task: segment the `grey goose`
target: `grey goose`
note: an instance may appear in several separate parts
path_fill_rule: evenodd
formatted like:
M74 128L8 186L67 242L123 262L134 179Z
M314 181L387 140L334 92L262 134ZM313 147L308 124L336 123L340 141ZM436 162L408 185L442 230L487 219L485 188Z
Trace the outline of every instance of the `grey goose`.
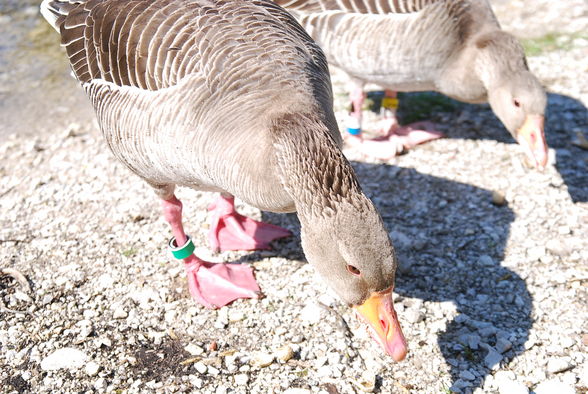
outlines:
M59 32L73 71L94 106L101 130L113 154L132 171L152 186L161 200L165 219L169 222L174 237L170 243L177 258L184 260L191 296L206 307L219 307L239 298L255 297L259 290L250 268L235 264L214 264L195 257L193 242L184 232L181 215L182 205L173 193L176 186L223 193L219 210L230 216L226 226L237 226L234 236L247 231L251 223L234 220L232 195L261 209L276 212L297 212L301 225L302 245L308 260L337 294L365 318L385 350L397 361L405 357L407 349L392 302L392 292L397 264L393 247L378 211L362 191L351 166L340 150L341 138L332 109L332 93L325 56L296 21L280 7L267 0L45 0L41 7L43 15ZM257 237L255 228L249 237Z
M516 38L502 30L487 0L275 0L282 6L293 13L325 53L329 62L345 71L357 85L351 96L356 125L352 125L350 132L361 135L361 108L364 98L363 87L365 83L373 83L387 89L386 101L390 103L385 138L380 138L382 146L376 147L372 141L365 147L376 156L384 155L400 143L408 146L440 136L428 128L410 133L416 127L400 128L395 119L396 91L437 91L457 100L472 103L488 102L496 115L521 146L534 165L540 169L547 164L547 146L544 135L544 116L546 104L546 94L539 81L529 70L523 49Z

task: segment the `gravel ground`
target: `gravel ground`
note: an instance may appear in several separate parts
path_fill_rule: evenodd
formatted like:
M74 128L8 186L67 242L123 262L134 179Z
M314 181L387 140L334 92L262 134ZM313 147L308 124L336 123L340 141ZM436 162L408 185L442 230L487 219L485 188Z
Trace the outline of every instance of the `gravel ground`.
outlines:
M550 91L546 130L552 162L542 173L527 167L521 151L486 106L456 104L449 112L435 112L430 116L449 137L419 147L387 163L369 163L347 150L365 190L380 210L402 261L396 284L395 305L411 350L406 360L396 365L386 358L348 308L335 299L304 259L298 236L274 243L274 251L212 254L205 246L196 249L199 255L212 261L240 261L253 266L266 297L260 300L241 300L219 310L206 310L188 298L182 267L165 251L169 232L153 192L112 157L93 122L40 133L35 137L15 135L0 143L0 390L4 392L227 392L348 393L368 391L400 393L480 392L497 393L586 393L588 385L588 153L579 146L588 133L587 40L576 36L569 26L587 26L588 4L573 0L565 13L555 1L495 1L503 27L519 33L527 15L536 32L542 19L547 25L543 31L553 31L553 10L557 10L566 46L550 48L529 59L530 66ZM214 195L181 189L178 196L184 201L187 229L200 246L206 244L207 208ZM241 212L300 232L295 215L267 214L241 204ZM345 117L345 79L334 71L338 116Z

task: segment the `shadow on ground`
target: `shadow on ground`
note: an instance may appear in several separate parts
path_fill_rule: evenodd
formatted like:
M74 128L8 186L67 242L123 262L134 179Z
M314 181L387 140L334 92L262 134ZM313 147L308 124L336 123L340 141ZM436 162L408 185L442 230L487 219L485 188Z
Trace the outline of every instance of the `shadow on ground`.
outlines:
M532 300L525 283L516 273L500 265L505 253L505 248L514 214L508 206L496 206L492 204L491 192L477 187L419 173L413 169L353 162L365 192L374 202L381 214L394 242L401 264L397 277L395 291L401 296L436 302L448 301L456 305L457 315L438 336L438 343L446 363L450 365L453 385L471 389L481 386L490 368L496 368L500 360L507 361L523 351L523 345L527 340L531 322ZM292 229L294 217L263 212L263 220ZM512 347L494 360L496 347L509 347L505 341L512 343ZM464 371L474 371L476 380L468 381L463 379ZM443 319L443 315L441 311L425 318L432 321ZM410 343L411 351L418 357L418 343ZM411 325L403 321L405 332L411 337ZM280 245L275 249L279 253Z
M546 115L545 132L548 146L556 151L556 166L574 202L588 202L588 144L581 148L578 134L588 139L588 110L581 101L568 96L549 93ZM461 103L434 92L422 92L418 93L400 93L399 117L402 124L423 120L433 120L446 134L446 138L479 139L495 140L504 143L516 144L516 142L493 113L488 104L478 105ZM379 112L378 95L372 92L373 100L370 109Z

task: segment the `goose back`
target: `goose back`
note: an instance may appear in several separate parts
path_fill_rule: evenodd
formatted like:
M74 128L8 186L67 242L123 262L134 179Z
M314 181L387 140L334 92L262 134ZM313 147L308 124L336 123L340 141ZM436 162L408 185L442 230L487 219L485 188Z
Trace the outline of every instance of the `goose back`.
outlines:
M246 201L263 209L278 211L293 210L293 203L279 179L271 128L272 121L286 113L316 113L327 126L323 132L340 145L340 138L332 111L332 95L326 61L322 53L296 21L280 7L269 1L171 0L154 2L147 0L68 1L51 1L46 3L53 16L54 25L60 32L75 75L80 80L94 105L101 128L111 149L133 171L153 185L177 184L205 190L225 191L239 196Z
M353 0L343 1L321 0L277 0L277 3L292 11L313 38L324 50L330 63L342 69L358 81L375 83L385 87L404 91L439 90L438 82L445 74L455 74L450 70L457 64L472 64L465 61L474 54L463 51L475 37L489 30L497 29L499 26L487 0ZM484 87L472 77L474 70L460 70L461 83L475 87L476 93L470 96L479 96ZM454 96L461 92L447 92L446 94Z

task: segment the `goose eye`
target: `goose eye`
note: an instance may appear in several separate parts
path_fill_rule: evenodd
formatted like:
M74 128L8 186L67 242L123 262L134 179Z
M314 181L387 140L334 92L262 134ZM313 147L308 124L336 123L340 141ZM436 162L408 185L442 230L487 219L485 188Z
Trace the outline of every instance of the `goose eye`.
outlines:
M516 99L515 98L513 102L516 107L520 107L520 102Z
M347 270L352 274L357 276L361 275L361 273L359 269L354 266L350 265L347 265Z

